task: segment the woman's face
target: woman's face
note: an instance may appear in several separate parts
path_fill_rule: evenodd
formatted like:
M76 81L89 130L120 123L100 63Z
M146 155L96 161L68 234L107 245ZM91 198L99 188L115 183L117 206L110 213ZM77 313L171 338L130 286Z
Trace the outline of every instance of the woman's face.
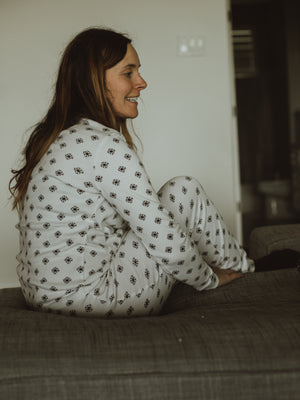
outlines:
M140 91L146 88L147 84L139 73L140 62L137 53L130 43L127 46L127 51L124 58L114 66L106 71L105 80L106 78L106 85L108 92L108 97L111 103L117 117L126 118L135 118L138 114L138 106L137 99L140 95Z

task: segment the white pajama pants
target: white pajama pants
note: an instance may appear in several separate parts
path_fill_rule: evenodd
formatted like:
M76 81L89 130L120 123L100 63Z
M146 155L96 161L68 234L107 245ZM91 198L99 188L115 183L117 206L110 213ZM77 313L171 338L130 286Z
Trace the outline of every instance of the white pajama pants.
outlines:
M167 265L158 265L151 257L137 236L130 229L125 237L104 280L97 282L92 286L83 287L75 293L70 294L68 299L64 298L56 306L63 313L88 316L119 317L129 317L158 314L174 285L177 281ZM170 215L193 240L203 258L203 262L210 266L244 272L254 272L254 262L247 258L246 254L229 231L217 210L200 185L194 178L184 177L177 177L167 182L158 193L162 205L168 210ZM192 272L188 269L185 274L197 274L196 270ZM185 191L181 190L184 185Z

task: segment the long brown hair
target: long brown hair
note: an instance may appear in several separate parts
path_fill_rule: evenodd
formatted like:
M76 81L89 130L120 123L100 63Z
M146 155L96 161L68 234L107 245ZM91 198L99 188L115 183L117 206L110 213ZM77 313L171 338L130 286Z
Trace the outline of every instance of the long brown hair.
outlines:
M12 170L13 176L9 183L9 190L13 197L13 208L19 209L22 198L26 191L33 170L51 144L58 136L61 131L75 124L83 117L92 119L104 125L121 131L129 145L133 147L133 142L124 119L116 118L112 106L107 96L105 80L105 71L115 65L124 58L130 39L124 35L108 29L90 28L78 34L69 44L64 51L59 68L53 99L47 114L35 127L23 151L24 159L24 166L18 170Z

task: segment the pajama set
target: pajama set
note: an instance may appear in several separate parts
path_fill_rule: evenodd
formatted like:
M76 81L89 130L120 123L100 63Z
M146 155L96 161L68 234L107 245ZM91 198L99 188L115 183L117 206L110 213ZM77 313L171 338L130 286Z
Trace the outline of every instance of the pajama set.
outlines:
M51 311L71 315L114 317L158 314L175 283L181 281L200 291L218 287L218 278L210 266L244 272L254 271L254 264L227 229L220 215L197 181L189 177L178 177L168 182L156 193L136 152L128 146L122 134L91 120L82 119L79 123L61 132L33 171L26 194L23 200L18 227L20 234L20 250L17 270L24 296L29 306L36 310Z

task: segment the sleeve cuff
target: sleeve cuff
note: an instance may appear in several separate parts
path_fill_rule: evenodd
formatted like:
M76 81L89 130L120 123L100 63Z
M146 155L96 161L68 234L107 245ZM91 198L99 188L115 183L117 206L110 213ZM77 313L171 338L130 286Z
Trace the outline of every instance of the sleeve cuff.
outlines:
M212 273L209 278L207 286L204 287L203 290L209 290L217 288L219 284L219 279L217 275L212 271Z

